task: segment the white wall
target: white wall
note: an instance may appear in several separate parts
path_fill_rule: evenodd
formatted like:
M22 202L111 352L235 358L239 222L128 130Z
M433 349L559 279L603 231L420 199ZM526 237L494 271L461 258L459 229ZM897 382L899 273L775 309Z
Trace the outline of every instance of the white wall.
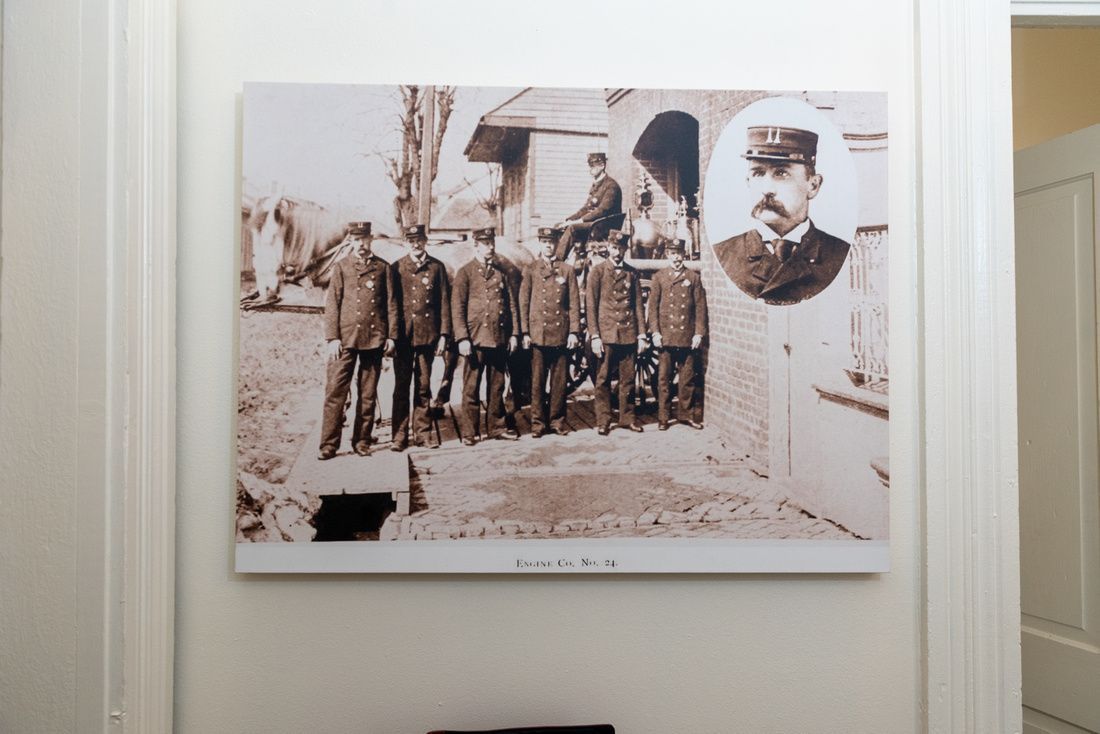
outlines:
M552 17L536 17L533 4L480 0L454 4L189 0L180 4L179 440L176 715L177 732L423 732L432 728L610 720L621 732L905 732L920 728L919 548L912 354L915 284L904 271L892 282L897 391L892 397L892 572L882 576L790 577L246 577L232 573L235 367L234 289L237 278L239 95L243 80L362 82L434 81L461 84L728 87L778 89L887 89L891 94L892 261L913 264L913 9L908 3L787 1L733 6L721 17L710 3L678 3L649 11L633 2L559 2Z
M3 81L3 237L0 247L0 425L0 579L0 731L74 731L76 716L74 697L77 677L76 508L77 476L76 445L78 342L76 301L79 213L62 202L76 202L78 191L79 26L74 13L43 8L35 17L9 1L5 9ZM37 45L50 31L62 52L53 56Z

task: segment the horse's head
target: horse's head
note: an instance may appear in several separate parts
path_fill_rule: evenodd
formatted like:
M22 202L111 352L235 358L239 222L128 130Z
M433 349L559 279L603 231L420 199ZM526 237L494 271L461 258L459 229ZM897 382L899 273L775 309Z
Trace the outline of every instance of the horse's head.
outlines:
M261 301L277 300L280 282L279 271L282 264L285 240L284 233L287 214L297 205L293 201L281 196L267 196L257 200L253 206L247 225L252 238L253 248L253 265L256 275L256 285Z

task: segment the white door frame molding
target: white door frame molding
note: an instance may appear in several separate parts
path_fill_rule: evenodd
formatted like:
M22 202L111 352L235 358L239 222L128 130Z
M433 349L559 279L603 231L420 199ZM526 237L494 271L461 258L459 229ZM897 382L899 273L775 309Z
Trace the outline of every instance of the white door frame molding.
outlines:
M1017 732L1021 730L1018 499L1017 457L1010 11L1008 0L918 0L921 241L922 281L921 287L924 468L922 514L924 522L923 577L926 729L933 732Z
M112 323L124 325L126 348L126 427L119 444L125 447L124 511L122 520L124 553L123 600L120 621L124 641L122 701L116 702L116 720L127 733L171 732L173 719L175 537L176 235L176 0L127 0L126 5L128 33L124 42L128 49L125 139L119 142L127 152L127 163L119 181L128 198L125 244L121 255L126 261L126 294Z
M1013 26L1094 26L1100 24L1100 3L1093 0L1012 0L1010 4Z

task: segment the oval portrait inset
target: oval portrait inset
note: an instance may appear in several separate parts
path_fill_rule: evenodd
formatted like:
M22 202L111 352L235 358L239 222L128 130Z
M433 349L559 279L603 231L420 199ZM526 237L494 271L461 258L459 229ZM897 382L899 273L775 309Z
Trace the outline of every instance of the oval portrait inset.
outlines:
M707 170L705 182L704 225L716 259L728 277L745 295L772 305L792 305L814 297L831 285L843 268L856 230L858 206L855 165L842 135L820 110L796 98L772 97L750 104L730 121L718 139Z

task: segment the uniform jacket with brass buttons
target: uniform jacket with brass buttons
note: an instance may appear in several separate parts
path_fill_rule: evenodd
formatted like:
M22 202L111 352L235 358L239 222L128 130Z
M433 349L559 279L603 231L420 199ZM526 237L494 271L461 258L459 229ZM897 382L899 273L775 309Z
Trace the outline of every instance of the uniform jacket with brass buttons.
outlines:
M705 337L707 330L707 310L705 293L700 274L684 267L679 272L670 267L657 271L651 281L648 302L648 328L651 333L660 333L665 347L690 347L693 336Z
M640 277L637 271L625 262L617 270L610 259L596 265L590 272L586 290L586 305L589 334L594 338L601 338L603 342L613 344L627 344L636 342L639 335L646 333L640 287Z
M451 331L451 299L449 278L442 262L426 254L419 267L410 254L399 259L395 264L397 292L402 316L400 338L415 347L436 345L441 336L448 336Z
M339 339L345 349L375 349L383 347L386 339L396 339L398 332L399 311L395 293L394 280L391 267L383 260L373 255L365 260L353 253L339 261L334 269L327 293L324 319L325 339L329 341Z
M516 291L499 260L495 258L492 265L487 266L474 259L458 270L453 283L451 309L453 320L453 336L456 341L469 339L473 345L484 348L505 347L510 337L519 336L520 321Z
M815 295L831 284L845 264L850 247L847 242L817 229L812 225L802 237L801 242L787 261L783 262L769 250L758 232L751 230L714 245L714 251L719 263L738 287L751 297L772 305L787 305L797 303Z
M617 182L606 174L591 185L584 205L566 219L593 223L589 238L594 241L605 240L609 230L613 225L608 221L610 217L622 213L622 195L621 188Z
M530 337L533 343L542 346L562 347L566 345L569 333L580 333L580 299L579 290L573 267L558 261L549 264L544 257L539 257L524 269L519 299L522 332Z

